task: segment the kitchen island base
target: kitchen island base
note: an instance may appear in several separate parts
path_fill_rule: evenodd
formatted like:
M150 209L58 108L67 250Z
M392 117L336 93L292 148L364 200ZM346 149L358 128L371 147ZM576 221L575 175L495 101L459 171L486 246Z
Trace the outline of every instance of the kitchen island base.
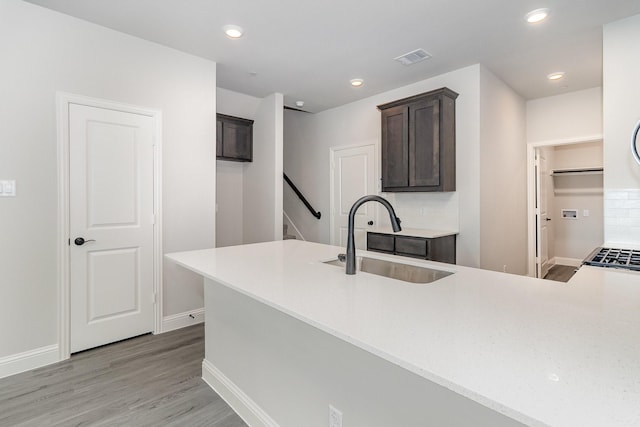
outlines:
M205 278L205 359L203 363L203 379L250 425L324 427L328 426L328 409L330 404L342 412L344 426L423 426L427 425L450 426L522 426L519 422L310 325L213 280Z

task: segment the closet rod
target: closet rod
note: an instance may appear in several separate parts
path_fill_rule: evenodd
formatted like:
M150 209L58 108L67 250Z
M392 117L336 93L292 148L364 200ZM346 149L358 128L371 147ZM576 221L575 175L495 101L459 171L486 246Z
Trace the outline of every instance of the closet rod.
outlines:
M579 168L577 169L560 169L552 171L551 175L555 176L572 175L578 175L599 174L603 174L603 168Z

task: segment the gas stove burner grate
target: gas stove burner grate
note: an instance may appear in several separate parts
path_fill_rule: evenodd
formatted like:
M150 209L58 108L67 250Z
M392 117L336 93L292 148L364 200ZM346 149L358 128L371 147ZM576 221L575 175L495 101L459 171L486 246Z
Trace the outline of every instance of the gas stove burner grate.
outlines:
M588 256L582 264L587 265L605 267L619 268L640 271L640 250L622 249L606 248L598 248Z

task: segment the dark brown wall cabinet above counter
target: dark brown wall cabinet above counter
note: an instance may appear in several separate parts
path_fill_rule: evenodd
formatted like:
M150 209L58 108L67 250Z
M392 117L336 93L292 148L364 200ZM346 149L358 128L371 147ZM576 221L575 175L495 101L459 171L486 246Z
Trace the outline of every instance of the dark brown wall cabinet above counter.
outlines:
M216 155L217 159L224 160L248 162L252 162L252 150L253 120L245 119L221 114L217 114L217 124Z
M380 252L423 259L454 264L456 263L456 235L450 235L441 237L431 238L408 236L390 234L373 232L367 232L367 250Z
M377 106L382 116L382 192L437 192L456 191L455 175L455 100L459 95L446 87Z

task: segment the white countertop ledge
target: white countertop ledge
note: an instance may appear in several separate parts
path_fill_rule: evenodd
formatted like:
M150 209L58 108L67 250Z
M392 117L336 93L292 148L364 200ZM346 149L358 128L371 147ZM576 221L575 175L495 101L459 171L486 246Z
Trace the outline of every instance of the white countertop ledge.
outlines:
M321 263L336 256L344 248L294 240L168 254L168 259L402 367L412 372L528 425L579 426L621 426L640 425L640 273L583 266L568 284L502 273L362 251L367 256L432 267L456 273L430 284L417 285L360 272L348 277L341 268Z

